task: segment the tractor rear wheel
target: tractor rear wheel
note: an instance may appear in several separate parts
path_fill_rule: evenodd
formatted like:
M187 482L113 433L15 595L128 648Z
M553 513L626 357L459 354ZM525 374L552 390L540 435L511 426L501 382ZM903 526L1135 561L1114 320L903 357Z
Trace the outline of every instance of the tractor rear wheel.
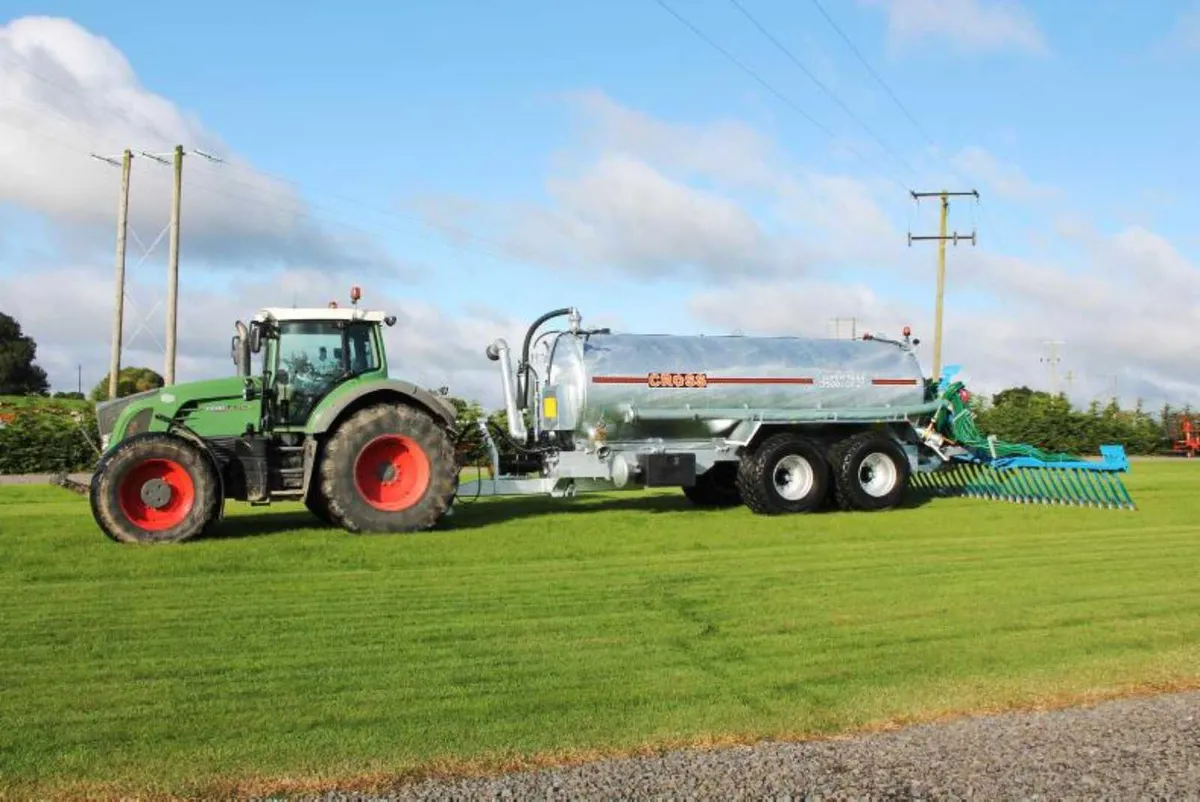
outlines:
M844 510L877 511L892 508L899 504L905 493L910 471L908 459L898 444L883 434L872 432L863 432L836 443L830 451L835 483L834 495L837 506Z
M737 484L746 505L755 513L768 515L809 512L816 509L826 497L829 480L829 467L821 451L811 440L795 433L785 432L770 436L751 452L744 455L739 465Z
M694 504L701 507L732 507L742 504L741 493L737 485L737 465L731 462L717 462L707 471L697 477L694 485L682 488L685 496Z
M197 445L183 437L166 433L147 433L132 437L122 442L102 459L93 476L90 487L90 502L94 519L107 536L119 542L162 543L181 541L201 534L217 519L221 502L218 475L210 457Z
M359 410L337 427L327 442L319 468L320 492L330 520L351 532L410 532L431 529L441 520L456 493L457 467L453 443L448 433L425 412L404 404L384 403Z

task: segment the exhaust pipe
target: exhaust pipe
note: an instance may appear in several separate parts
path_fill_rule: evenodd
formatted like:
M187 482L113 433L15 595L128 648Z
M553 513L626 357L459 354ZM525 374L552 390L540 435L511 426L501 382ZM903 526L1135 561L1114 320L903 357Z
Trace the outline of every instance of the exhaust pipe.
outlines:
M250 346L247 326L239 320L235 322L236 335L234 339L234 360L237 367L238 376L245 377L249 376L251 367Z
M527 433L522 416L518 407L515 388L513 382L513 374L509 347L505 339L499 338L486 348L486 354L489 361L500 361L502 385L508 422L508 430L511 437L518 442L526 441Z

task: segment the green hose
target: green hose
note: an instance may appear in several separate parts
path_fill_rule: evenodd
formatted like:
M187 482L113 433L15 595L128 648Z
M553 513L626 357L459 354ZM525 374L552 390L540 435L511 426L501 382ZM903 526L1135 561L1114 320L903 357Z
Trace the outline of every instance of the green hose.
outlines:
M1075 461L1079 458L1073 455L1045 451L1029 445L1013 443L997 440L992 442L976 428L973 414L961 396L961 391L966 388L963 382L950 383L941 399L947 403L934 416L934 426L940 432L956 441L963 446L976 449L989 457L994 453L996 458L1015 457L1028 457L1050 463Z

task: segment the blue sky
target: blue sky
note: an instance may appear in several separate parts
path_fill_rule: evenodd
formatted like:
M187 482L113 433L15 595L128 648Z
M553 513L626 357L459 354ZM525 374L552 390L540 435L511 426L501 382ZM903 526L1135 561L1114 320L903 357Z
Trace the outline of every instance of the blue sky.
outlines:
M421 342L412 368L425 376L464 371L464 385L485 394L496 384L481 356L490 329L477 325L481 306L515 323L562 304L579 304L591 319L639 330L824 331L826 317L847 313L897 326L901 316L932 340L933 243L906 246L903 232L934 233L934 200L915 207L904 191L940 189L947 167L810 1L740 0L745 7L916 172L898 163L726 0L671 0L669 4L866 159L838 151L830 137L694 35L653 0L573 4L521 1L494 3L308 4L297 14L272 4L0 3L0 22L37 14L65 18L120 50L143 90L182 110L181 137L194 122L255 169L299 183L312 206L300 224L337 233L367 232L381 252L417 268L418 275L367 274L368 296L418 308L440 338L470 337L440 363L436 346ZM963 175L950 188L978 187L982 202L955 201L950 227L979 230L979 248L950 249L946 359L963 362L986 385L1042 380L1037 341L1059 336L1072 369L1097 393L1104 376L1127 373L1134 392L1200 403L1200 372L1168 361L1146 366L1140 349L1162 347L1166 326L1191 327L1192 298L1181 297L1199 245L1191 225L1200 166L1191 158L1195 112L1186 103L1200 51L1199 15L1193 2L1075 4L965 0L823 0L823 6ZM35 203L15 189L3 195L7 231L0 241L0 308L23 308L58 384L68 384L79 361L98 381L106 366L104 304L78 312L94 322L83 339L62 342L30 293L30 270L110 279L114 172L79 155L103 138L87 136L86 126L137 113L138 103L87 85L69 40L47 36L44 60L29 61L28 32L3 66L41 75L10 91L0 124L49 104L56 113L21 126L55 131L40 169L87 170L100 195L68 215L46 189ZM797 253L823 248L836 256L797 257L797 271L761 275L737 259L742 224L713 206L732 232L713 248L713 264L730 264L727 272L688 273L685 263L710 245L674 240L679 251L651 242L655 225L669 225L667 199L693 210L678 189L728 203ZM187 246L205 184L243 201L265 197L244 183L262 175L189 159L185 173L184 284L215 296L269 278L270 238L255 231L258 252L242 254L232 245L211 258ZM892 228L856 224L849 204L836 237L819 213L843 207L736 172L749 154L764 157L775 176L818 175L853 182ZM219 325L197 330L192 370L226 370L203 350L223 355L231 318L276 300L235 291ZM471 247L453 247L420 217L432 198L476 207L476 215L456 221L479 237ZM671 147L647 148L643 128L611 124L616 112L670 127L669 143L720 142L700 157L671 166ZM1077 278L1079 295L1104 295L1089 305L996 283L1021 274L1027 284L1048 269ZM1157 314L1149 295L1126 320L1120 304L1122 273L1145 291L1163 271L1174 281ZM576 261L577 236L545 237L546 214L592 226L594 254ZM331 259L305 261L302 241L288 270L333 269L338 280L364 276ZM507 250L516 227L538 221L537 259ZM1130 327L1124 354L1098 343L1098 331ZM102 112L74 117L72 86L97 99ZM828 295L831 286L857 283L870 297ZM309 278L284 285L307 296L325 291ZM631 220L654 220L635 242L624 242ZM153 304L156 266L138 296ZM654 269L629 266L650 247Z

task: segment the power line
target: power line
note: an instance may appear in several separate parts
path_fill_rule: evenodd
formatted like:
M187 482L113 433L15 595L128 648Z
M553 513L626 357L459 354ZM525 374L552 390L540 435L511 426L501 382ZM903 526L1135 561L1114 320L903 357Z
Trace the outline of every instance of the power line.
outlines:
M910 121L916 129L939 157L944 161L956 178L963 179L963 177L945 156L941 148L920 124L915 117L901 101L896 94L865 58L851 40L826 11L818 0L810 0L828 23L838 34L867 71L884 90Z
M747 19L832 100L836 103L872 137L882 148L911 173L916 175L916 170L901 156L886 143L831 90L822 82L785 46L773 35L737 0L729 0Z
M786 105L803 117L833 140L838 141L838 137L827 127L815 119L796 103L773 86L752 69L727 50L706 35L662 0L654 1L691 31L695 35L734 64ZM840 144L867 164L874 163L846 142ZM905 192L911 192L909 188L888 174L884 174L887 179Z

